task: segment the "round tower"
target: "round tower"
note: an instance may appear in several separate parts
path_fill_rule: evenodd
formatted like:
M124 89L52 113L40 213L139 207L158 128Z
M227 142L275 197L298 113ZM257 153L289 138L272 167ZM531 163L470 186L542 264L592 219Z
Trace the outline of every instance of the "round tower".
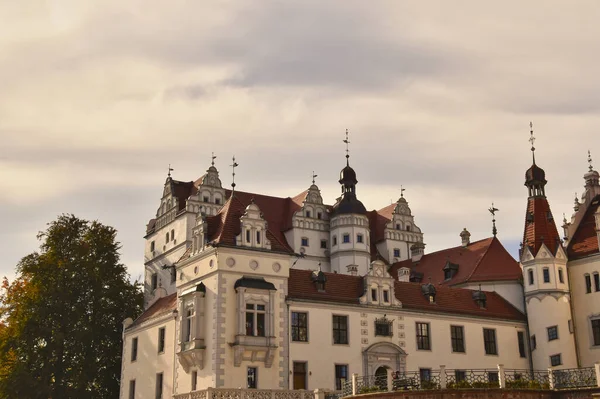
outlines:
M529 192L520 262L523 273L523 283L529 327L531 351L534 369L556 368L556 369L577 367L577 358L572 331L571 300L566 264L567 260L545 192L546 179L544 170L535 164L535 155L533 155L533 165L526 171L525 184ZM533 132L531 130L532 154L535 150Z

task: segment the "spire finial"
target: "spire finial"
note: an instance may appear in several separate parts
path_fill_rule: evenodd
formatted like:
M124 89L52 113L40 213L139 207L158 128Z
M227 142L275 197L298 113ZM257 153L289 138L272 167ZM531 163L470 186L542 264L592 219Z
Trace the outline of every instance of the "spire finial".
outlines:
M233 163L230 165L232 168L232 182L231 187L232 185L232 191L236 190L235 189L236 184L235 183L235 168L240 165L236 162L235 157L234 155L232 158ZM232 194L233 196L233 193Z
M314 186L315 182L315 178L319 176L315 174L313 170L312 175L312 183Z
M349 166L349 144L350 142L348 138L348 129L346 129L345 133L346 137L343 141L346 145L346 152L347 166Z
M530 124L530 138L529 140L531 144L531 148L533 160L533 164L535 164L535 150L534 143L536 139L534 135L533 127L533 123L531 121Z
M403 188L403 185L401 185L401 190L400 188L401 194L401 198L403 198L403 194L405 190L406 191L407 190Z
M212 154L211 157L211 165L214 166L215 164L215 162L214 162L217 157L214 154L214 152L210 153Z
M496 220L495 217L495 213L500 210L494 206L494 204L493 202L491 208L489 208L489 212L491 213L493 220L492 218L493 226L493 234L495 238L497 234L497 229L495 224Z
M171 177L171 172L175 170L171 167L171 164L169 164L168 169L168 177Z
M588 151L588 155L589 171L591 172L593 171L592 160L591 153L589 149Z

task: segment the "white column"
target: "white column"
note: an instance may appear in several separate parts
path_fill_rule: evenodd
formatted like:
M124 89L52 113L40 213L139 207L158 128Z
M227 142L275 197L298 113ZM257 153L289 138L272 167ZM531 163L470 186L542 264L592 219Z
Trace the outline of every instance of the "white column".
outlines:
M595 372L596 376L597 386L600 387L600 362L596 362L594 366L595 368Z
M392 392L393 390L393 378L394 372L391 368L387 368L389 369L386 369L387 373L387 390L388 392Z
M551 390L555 389L555 383L553 371L551 368L548 368L549 382L549 387Z
M497 367L498 367L499 383L500 388L503 389L506 387L506 380L505 369L503 364L498 364Z
M446 389L447 387L446 365L440 365L440 388L442 389Z
M357 393L357 380L358 374L354 373L352 375L352 394L354 397Z

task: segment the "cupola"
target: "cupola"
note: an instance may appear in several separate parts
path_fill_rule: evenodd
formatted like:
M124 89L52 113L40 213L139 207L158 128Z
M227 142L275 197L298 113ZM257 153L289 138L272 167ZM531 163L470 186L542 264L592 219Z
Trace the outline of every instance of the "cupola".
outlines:
M461 243L463 247L467 247L470 243L470 237L471 235L469 231L465 228L464 228L462 232L460 234L461 239Z
M332 216L343 214L366 214L367 212L362 202L357 199L356 194L356 184L358 183L354 169L349 164L349 157L348 148L347 146L346 154L347 165L341 170L339 182L341 186L342 194L341 198L333 207L332 212ZM349 144L348 137L348 133L346 130L346 140L343 141L348 145Z

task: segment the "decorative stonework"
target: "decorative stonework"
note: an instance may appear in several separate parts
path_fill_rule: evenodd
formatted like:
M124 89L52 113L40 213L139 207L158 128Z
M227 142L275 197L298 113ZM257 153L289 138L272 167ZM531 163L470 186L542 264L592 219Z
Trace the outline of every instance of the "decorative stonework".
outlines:
M249 264L249 267L253 270L254 270L258 269L259 265L259 263L255 260L251 260Z
M281 270L281 265L277 262L275 262L272 266L273 271L277 273Z
M226 259L226 262L227 266L231 268L235 266L236 262L234 258L230 257Z

